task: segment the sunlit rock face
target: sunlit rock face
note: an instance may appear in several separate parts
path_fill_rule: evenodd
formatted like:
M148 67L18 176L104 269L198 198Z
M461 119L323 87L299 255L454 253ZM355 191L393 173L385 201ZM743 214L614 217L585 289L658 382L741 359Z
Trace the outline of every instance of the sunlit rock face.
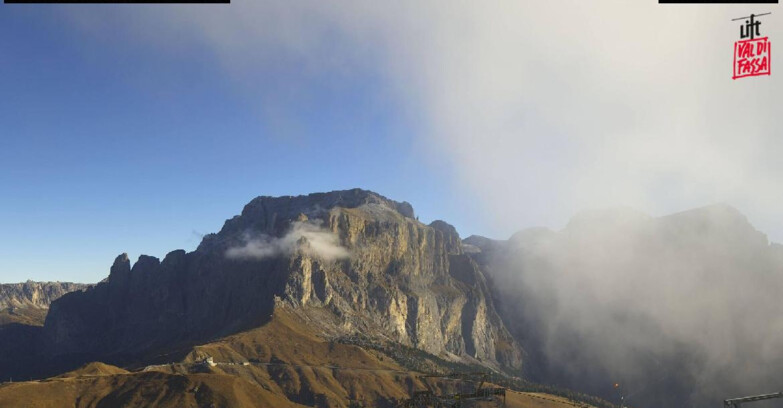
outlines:
M67 293L86 289L91 285L65 282L38 282L28 281L23 283L7 284L0 284L0 310L14 308L32 308L47 309L52 302Z
M427 226L417 220L410 204L393 201L372 192L357 189L292 197L258 197L245 206L241 214L228 220L219 233L207 235L195 252L173 251L162 260L144 255L133 265L124 253L116 259L107 281L84 293L67 295L53 304L45 325L46 352L55 355L87 355L120 360L215 338L263 324L281 303L294 308L329 338L359 334L375 340L399 342L447 358L511 370L521 367L521 351L496 313L484 274L475 262L463 253L461 240L453 226L439 220Z

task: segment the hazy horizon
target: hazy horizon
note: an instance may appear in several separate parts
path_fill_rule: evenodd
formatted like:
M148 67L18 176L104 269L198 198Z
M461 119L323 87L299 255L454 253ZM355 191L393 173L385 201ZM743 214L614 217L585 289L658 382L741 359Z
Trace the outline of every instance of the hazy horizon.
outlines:
M560 232L567 228L569 223L575 218L585 214L597 212L618 212L619 216L623 211L634 211L654 219L667 217L696 210L719 206L728 206L734 208L747 218L746 214L739 209L727 203L715 203L659 215L652 215L631 207L619 207L587 208L580 211L567 219L558 227L543 225L533 225L517 228L510 235L502 237L478 233L463 233L457 227L457 231L463 240L473 235L500 241L506 241L519 232L542 228L556 232ZM183 249L189 252L194 251L205 234L218 232L220 227L212 231L208 231L200 235L193 245L188 247L169 248L160 253L133 253L121 250L104 261L104 275L93 281L79 281L58 279L52 281L82 283L97 283L108 276L110 267L116 256L124 253L128 254L133 265L139 256L145 255L163 259L167 253ZM757 228L753 221L748 219L749 223L759 232L766 236L769 245L781 243L770 239L766 232ZM19 281L0 281L0 284L24 283L25 281L44 282L33 278L27 278ZM451 224L451 221L435 217L431 220L419 219L423 223L428 224L437 219ZM252 246L255 241L248 239L250 254L258 250ZM289 240L287 235L278 239ZM394 197L386 197L398 202ZM230 219L228 215L224 221ZM417 207L413 206L415 212ZM237 211L235 216L241 212Z

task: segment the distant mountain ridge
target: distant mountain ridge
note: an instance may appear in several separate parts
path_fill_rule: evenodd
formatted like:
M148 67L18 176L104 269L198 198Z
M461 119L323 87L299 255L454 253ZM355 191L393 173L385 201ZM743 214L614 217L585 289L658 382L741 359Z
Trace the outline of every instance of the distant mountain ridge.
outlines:
M87 289L93 285L67 282L35 282L29 280L23 283L5 284L0 284L0 310L12 308L25 308L48 309L51 303L68 293Z

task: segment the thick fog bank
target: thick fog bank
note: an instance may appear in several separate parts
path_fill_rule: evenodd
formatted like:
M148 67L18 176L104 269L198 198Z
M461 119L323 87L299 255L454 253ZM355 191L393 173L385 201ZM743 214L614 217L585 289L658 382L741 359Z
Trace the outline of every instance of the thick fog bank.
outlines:
M616 400L621 391L633 407L718 407L725 398L783 390L783 255L781 245L769 244L765 235L755 230L741 213L729 206L712 206L655 219L630 210L597 211L578 215L560 233L542 229L522 231L507 241L484 242L484 262L488 262L495 286L501 294L499 301L510 326L524 342L529 354L527 372L538 381L558 383ZM771 403L756 403L758 407L777 406Z

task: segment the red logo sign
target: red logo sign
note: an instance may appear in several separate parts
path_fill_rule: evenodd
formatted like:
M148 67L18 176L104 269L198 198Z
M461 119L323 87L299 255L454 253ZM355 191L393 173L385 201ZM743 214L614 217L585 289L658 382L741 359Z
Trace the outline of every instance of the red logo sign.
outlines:
M752 76L770 75L771 71L771 44L767 37L740 41L736 42L734 48L734 60L733 79L735 79Z
M765 16L772 13L765 13L757 15L751 14L750 16L734 19L731 21L745 20L743 25L740 28L740 40L735 43L734 48L733 79L753 76L770 75L771 70L771 45L767 37L761 38L760 26L762 22L755 19L758 17Z

